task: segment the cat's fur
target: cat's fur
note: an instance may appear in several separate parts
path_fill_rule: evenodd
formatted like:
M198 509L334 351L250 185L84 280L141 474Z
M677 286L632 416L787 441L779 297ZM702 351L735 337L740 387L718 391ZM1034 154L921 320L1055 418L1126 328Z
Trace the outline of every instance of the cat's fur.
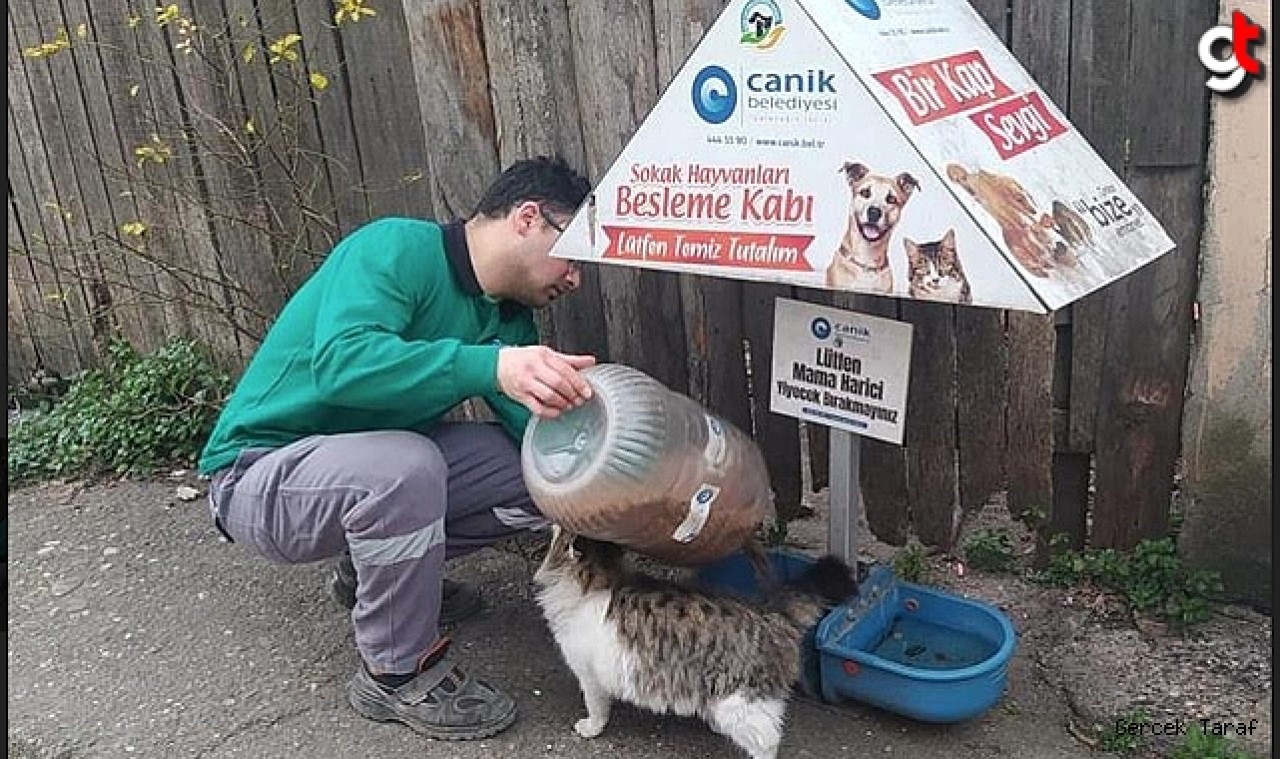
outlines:
M972 302L970 286L962 267L955 242L954 230L948 229L944 236L936 241L917 244L909 238L903 239L908 261L909 294L914 298L968 304Z
M792 587L764 585L769 601L757 605L701 590L691 585L654 578L626 568L619 546L578 537L556 526L547 554L535 575L538 601L564 659L577 677L589 715L573 725L579 736L598 737L608 722L612 700L624 701L657 712L700 717L756 759L776 758L788 698L799 677L802 639L827 610L857 591L853 573L836 557L824 557Z

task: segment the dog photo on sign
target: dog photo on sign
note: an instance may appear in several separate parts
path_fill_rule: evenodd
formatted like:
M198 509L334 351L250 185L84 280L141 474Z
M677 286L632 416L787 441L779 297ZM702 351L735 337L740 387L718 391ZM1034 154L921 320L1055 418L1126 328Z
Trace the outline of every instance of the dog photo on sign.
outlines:
M849 161L839 168L844 173L850 189L850 203L845 234L826 272L827 287L890 295L894 289L894 280L889 258L891 236L900 221L903 208L919 187L919 183L910 173L902 172L893 177L874 173L865 164Z

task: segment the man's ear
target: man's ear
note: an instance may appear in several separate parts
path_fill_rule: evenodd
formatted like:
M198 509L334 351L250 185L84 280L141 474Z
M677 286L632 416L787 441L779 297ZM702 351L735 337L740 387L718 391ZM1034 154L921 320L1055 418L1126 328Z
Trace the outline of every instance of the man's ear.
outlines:
M524 201L517 204L512 210L512 220L516 227L516 231L523 234L532 231L541 220L540 208L538 203L534 201Z

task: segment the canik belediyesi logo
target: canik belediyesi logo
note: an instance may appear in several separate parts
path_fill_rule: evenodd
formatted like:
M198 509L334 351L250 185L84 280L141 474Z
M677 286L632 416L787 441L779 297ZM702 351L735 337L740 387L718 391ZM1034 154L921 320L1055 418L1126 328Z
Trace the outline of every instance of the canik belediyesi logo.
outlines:
M1246 81L1247 77L1262 78L1265 68L1252 53L1251 47L1256 44L1262 44L1265 38L1265 31L1240 11L1233 11L1231 25L1219 25L1208 29L1200 39L1197 52L1202 65L1213 75L1206 82L1206 87L1219 94L1229 94L1238 90ZM1228 53L1223 58L1214 49Z
M732 116L737 104L737 87L733 78L723 67L710 65L703 68L694 79L691 93L694 107L700 118L711 124L720 124L726 121Z

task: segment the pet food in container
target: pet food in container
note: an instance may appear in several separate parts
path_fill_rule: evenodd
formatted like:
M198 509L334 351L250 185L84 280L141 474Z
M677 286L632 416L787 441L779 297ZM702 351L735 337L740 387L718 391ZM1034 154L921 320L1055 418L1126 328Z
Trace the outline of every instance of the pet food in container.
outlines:
M532 499L548 518L579 535L610 541L673 564L692 566L712 562L743 546L772 509L772 493L763 456L753 440L688 397L672 391L642 372L619 364L601 364L582 371L594 390L592 400L553 419L535 417L526 428L522 446L523 474Z

